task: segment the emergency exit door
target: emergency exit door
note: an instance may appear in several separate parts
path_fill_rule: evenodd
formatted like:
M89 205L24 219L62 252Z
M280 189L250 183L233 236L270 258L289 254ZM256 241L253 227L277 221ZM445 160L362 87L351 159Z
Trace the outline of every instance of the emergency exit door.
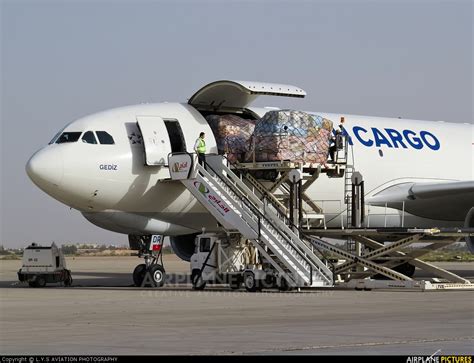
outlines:
M145 164L151 166L162 166L167 165L168 159L168 155L171 151L170 141L165 124L162 118L157 116L136 116L138 126L142 134L145 156Z

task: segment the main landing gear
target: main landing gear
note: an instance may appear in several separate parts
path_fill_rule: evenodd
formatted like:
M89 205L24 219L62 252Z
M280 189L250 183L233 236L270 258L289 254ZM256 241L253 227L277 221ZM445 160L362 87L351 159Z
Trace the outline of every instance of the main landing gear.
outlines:
M145 263L137 265L133 272L133 281L135 286L140 287L159 287L163 286L166 280L166 273L163 266L162 253L163 236L157 235L147 236L129 236L129 240L131 249L138 250L138 257L143 258Z

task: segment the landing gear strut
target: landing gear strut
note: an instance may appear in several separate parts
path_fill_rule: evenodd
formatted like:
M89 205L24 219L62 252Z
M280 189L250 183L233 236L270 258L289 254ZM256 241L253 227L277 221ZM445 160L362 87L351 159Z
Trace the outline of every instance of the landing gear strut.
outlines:
M162 253L163 236L157 235L147 235L143 236L129 236L130 247L138 251L137 257L144 258L145 263L137 265L133 272L133 281L136 287L159 287L163 286L166 280L166 273L163 266Z

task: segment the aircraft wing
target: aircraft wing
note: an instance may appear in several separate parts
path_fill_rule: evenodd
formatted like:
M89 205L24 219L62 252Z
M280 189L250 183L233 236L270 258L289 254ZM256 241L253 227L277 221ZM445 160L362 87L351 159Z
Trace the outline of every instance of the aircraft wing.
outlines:
M426 218L438 220L465 221L467 215L470 209L474 207L474 181L457 181L455 182L421 183L403 183L389 187L366 199L366 203L375 206L383 206L387 203L388 207L402 210L404 201L405 212Z

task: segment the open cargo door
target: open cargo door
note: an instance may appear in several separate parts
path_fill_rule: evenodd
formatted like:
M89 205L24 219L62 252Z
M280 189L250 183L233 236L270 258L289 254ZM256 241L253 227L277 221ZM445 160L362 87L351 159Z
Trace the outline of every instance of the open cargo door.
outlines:
M209 84L203 87L198 91L189 99L188 103L199 110L219 111L228 110L241 110L247 107L260 95L265 95L289 97L297 97L302 98L306 96L306 92L298 87L288 85L247 81L241 81L221 80Z
M144 144L146 165L155 166L167 165L168 155L171 151L170 140L163 119L157 116L136 116L138 126L142 134Z

